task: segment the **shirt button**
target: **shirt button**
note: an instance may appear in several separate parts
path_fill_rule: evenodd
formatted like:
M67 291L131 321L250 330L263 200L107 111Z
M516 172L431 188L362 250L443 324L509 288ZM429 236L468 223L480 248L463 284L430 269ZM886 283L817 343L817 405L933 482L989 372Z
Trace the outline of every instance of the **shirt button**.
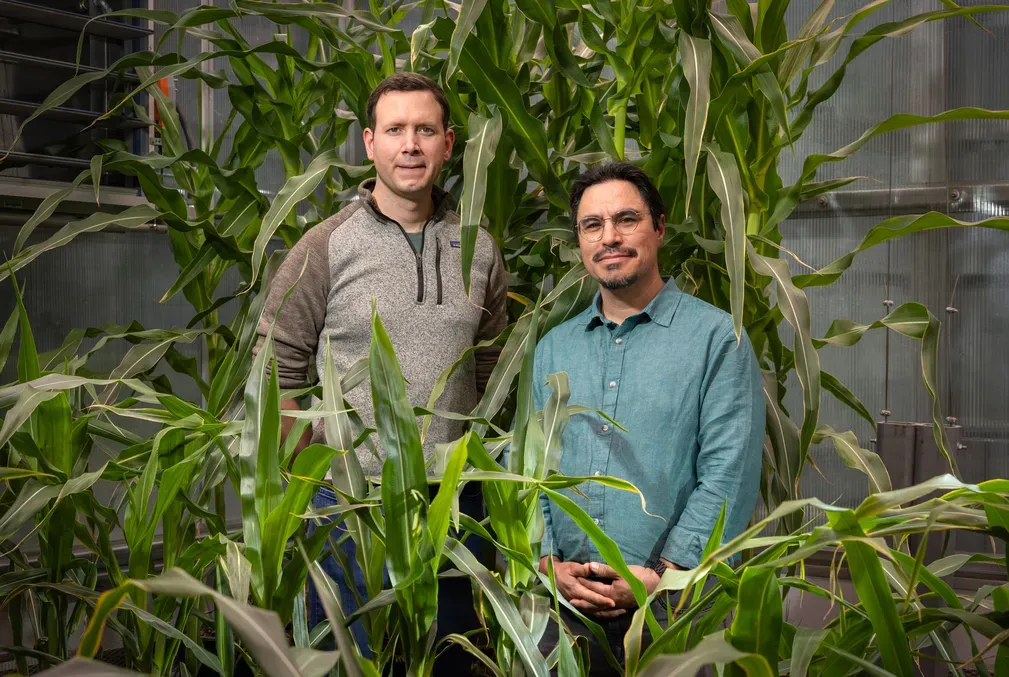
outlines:
M597 519L593 519L594 524L598 525L599 523L599 519L595 518Z
M601 476L601 472L599 471L595 471L594 475L597 476Z
M615 381L611 381L608 385L611 389L615 387L616 386L616 382Z
M601 429L602 429L603 432L607 432L609 430L609 426L607 424L603 424Z
M615 343L619 345L623 343L623 339L621 338L617 338L615 341Z

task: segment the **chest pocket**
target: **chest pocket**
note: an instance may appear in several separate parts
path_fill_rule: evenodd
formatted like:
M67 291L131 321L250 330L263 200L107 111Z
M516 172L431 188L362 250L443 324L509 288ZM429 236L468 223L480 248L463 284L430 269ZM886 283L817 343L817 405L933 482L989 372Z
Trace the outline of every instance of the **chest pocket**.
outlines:
M434 240L434 302L445 311L451 311L451 316L446 316L445 320L465 324L473 324L474 335L479 324L486 293L487 271L475 261L471 269L470 297L467 298L462 278L461 241L454 235L439 234Z

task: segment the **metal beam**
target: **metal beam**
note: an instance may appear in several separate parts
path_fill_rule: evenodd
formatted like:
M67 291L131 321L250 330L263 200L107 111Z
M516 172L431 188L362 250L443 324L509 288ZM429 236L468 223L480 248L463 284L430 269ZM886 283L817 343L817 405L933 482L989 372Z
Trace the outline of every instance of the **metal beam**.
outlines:
M78 33L83 30L94 36L118 40L127 40L141 38L154 32L150 29L105 19L92 20L90 16L29 3L18 0L0 0L0 16L13 20L72 31Z
M7 165L21 166L28 165L35 165L76 169L89 167L91 162L79 158L65 157L15 151L8 151L0 149L0 169Z
M68 182L29 178L0 176L0 209L22 209L35 210L41 202L53 193L70 187ZM89 184L76 187L57 207L57 212L89 214L95 210L95 196L93 187ZM139 193L138 189L115 186L102 185L100 196L101 206L114 205L129 207L147 203L146 199Z
M133 118L116 117L99 120L101 113L95 111L65 107L55 107L46 111L38 117L59 121L80 124L87 124L96 123L102 127L143 128L149 126L146 122ZM7 98L0 98L0 114L7 114L22 117L27 117L33 114L38 108L40 104Z
M980 212L990 215L1009 215L1009 182L999 184L908 187L833 192L800 202L792 214L792 218L824 218L842 215L899 215L937 211L950 214Z
M116 225L107 226L98 231L88 233L87 236L93 236L99 233L148 233L165 234L169 231L167 225L159 223L148 223L132 228L126 228ZM0 228L8 227L21 229L34 212L16 210L0 210ZM85 215L53 214L36 227L37 231L60 228L75 221L85 218ZM115 213L125 210L123 207L115 206L111 209L102 209L102 211Z
M29 67L36 67L54 70L61 70L71 72L98 72L104 69L30 55L0 50L0 63ZM106 77L111 80L120 79L131 84L138 84L141 80L135 73L114 73Z

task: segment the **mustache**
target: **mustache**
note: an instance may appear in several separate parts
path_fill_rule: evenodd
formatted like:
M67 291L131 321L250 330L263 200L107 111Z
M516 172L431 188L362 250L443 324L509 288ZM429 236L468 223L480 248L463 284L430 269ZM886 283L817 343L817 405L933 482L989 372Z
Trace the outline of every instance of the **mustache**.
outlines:
M593 257L593 262L599 262L603 257L615 254L620 254L635 258L637 254L636 250L630 247L614 247L604 246L604 248L596 253Z

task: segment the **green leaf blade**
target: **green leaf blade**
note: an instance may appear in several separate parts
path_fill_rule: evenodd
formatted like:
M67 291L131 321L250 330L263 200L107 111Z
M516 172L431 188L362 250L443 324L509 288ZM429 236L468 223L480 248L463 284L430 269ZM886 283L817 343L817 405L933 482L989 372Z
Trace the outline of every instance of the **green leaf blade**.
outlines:
M685 182L686 198L686 212L689 217L691 197L707 121L710 98L709 80L711 65L711 47L709 41L689 35L685 30L680 30L679 46L684 73L690 89L690 96L686 106L683 138L686 174Z
M500 115L496 110L494 116L488 119L475 114L470 115L468 128L471 136L467 143L464 159L463 180L464 186L460 209L462 274L465 292L470 294L471 271L480 224L484 213L484 208L487 192L488 168L495 156L497 145L502 133L503 123Z
M781 593L777 578L772 567L745 567L739 585L736 612L731 629L732 642L736 648L749 653L755 653L764 657L769 664L776 664L778 657L778 647L782 629L783 617Z
M371 348L369 355L369 367L376 426L386 457L382 472L382 497L386 520L387 563L391 582L397 588L410 582L419 575L418 538L413 521L419 505L427 500L427 485L423 451L416 420L406 392L405 383L391 343L377 312L373 311Z
M743 191L738 168L732 155L721 151L717 144L711 143L707 148L707 178L721 204L720 211L721 221L726 233L725 259L730 285L730 307L734 331L737 341L741 340L743 323L743 304L746 285L745 273L746 257L746 217L744 208Z

